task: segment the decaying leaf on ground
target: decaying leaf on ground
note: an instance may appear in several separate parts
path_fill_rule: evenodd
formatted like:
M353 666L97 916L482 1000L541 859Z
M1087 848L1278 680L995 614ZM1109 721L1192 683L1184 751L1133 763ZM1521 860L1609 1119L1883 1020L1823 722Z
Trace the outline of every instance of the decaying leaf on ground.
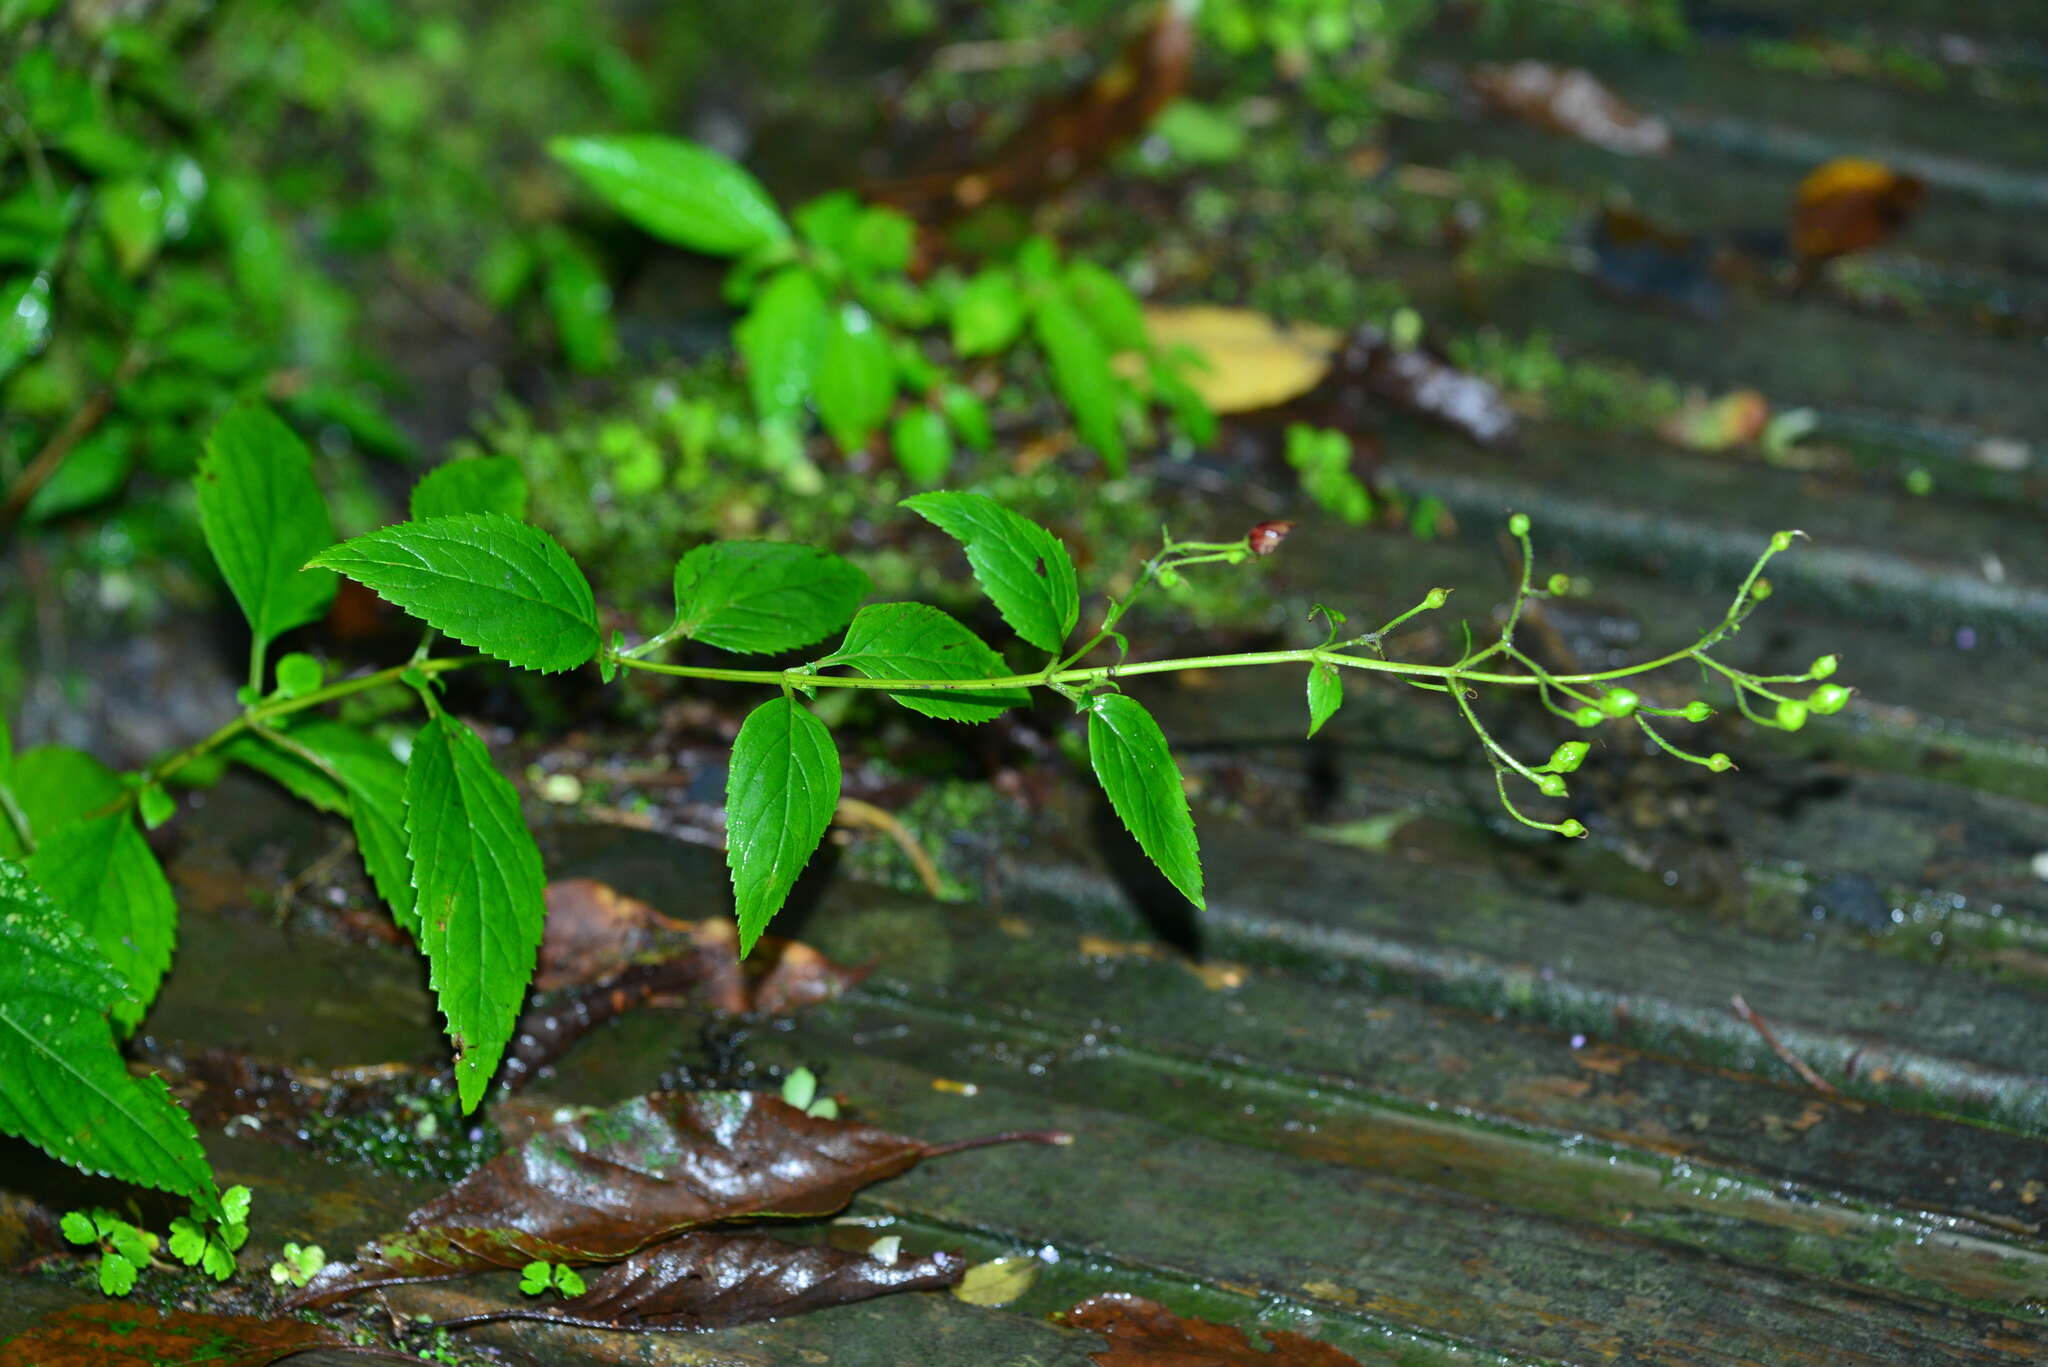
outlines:
M1659 436L1691 450L1719 451L1752 443L1761 437L1771 418L1768 400L1755 389L1739 389L1714 398L1696 393L1688 396L1682 406L1658 424Z
M1331 399L1342 399L1354 394L1453 429L1483 446L1496 447L1511 444L1517 434L1517 419L1502 393L1492 382L1464 371L1425 342L1403 348L1378 327L1366 325L1353 330L1336 357L1331 372L1304 403L1314 403L1319 395L1334 390Z
M330 1265L314 1278L292 1304L323 1304L375 1286L446 1278L537 1261L579 1264L619 1259L689 1229L764 1216L822 1216L842 1209L861 1188L906 1171L926 1157L1011 1140L1066 1143L1067 1136L1043 1132L999 1135L955 1144L932 1144L843 1120L814 1117L762 1092L653 1092L535 1135L410 1214L403 1231L366 1244L354 1263Z
M1051 197L1096 169L1145 130L1154 117L1184 90L1192 62L1194 31L1190 7L1167 0L1110 63L1081 85L1031 110L1012 135L983 162L967 169L934 173L869 187L865 195L928 225L948 223L992 202L1026 205Z
M314 1349L346 1352L398 1361L417 1361L411 1357L353 1345L339 1331L299 1320L209 1315L130 1304L99 1303L80 1306L46 1317L0 1347L0 1367L166 1367L203 1363L211 1367L258 1367Z
M1358 1359L1308 1337L1275 1328L1260 1331L1272 1348L1265 1352L1253 1346L1240 1328L1179 1316L1157 1302L1126 1293L1105 1293L1085 1300L1062 1317L1069 1326L1102 1334L1108 1345L1090 1355L1098 1367L1361 1367Z
M1490 382L1461 370L1427 343L1401 347L1377 326L1363 325L1346 335L1324 327L1282 324L1253 310L1197 306L1147 308L1147 326L1163 349L1186 348L1203 363L1189 368L1187 380L1218 414L1282 414L1348 430L1370 426L1376 408L1389 407L1448 426L1485 446L1500 446L1513 440L1517 420L1502 393Z
M1926 196L1925 182L1878 162L1860 158L1837 158L1818 167L1801 181L1794 202L1792 241L1795 254L1803 263L1812 264L1878 246L1891 239L1910 220Z
M968 1264L963 1256L948 1252L887 1263L866 1253L823 1246L798 1245L764 1235L695 1232L661 1243L587 1276L587 1292L565 1300L515 1305L440 1322L437 1327L459 1327L505 1319L551 1321L587 1327L640 1331L688 1332L722 1328L831 1307L902 1291L943 1289L958 1283Z
M1310 391L1328 372L1343 335L1335 330L1315 325L1286 325L1257 310L1201 305L1186 306L1156 305L1145 308L1146 331L1157 348L1170 353L1184 348L1198 360L1184 371L1184 378L1215 414L1226 415L1275 407ZM1134 374L1140 369L1134 362L1126 368Z
M1556 133L1571 136L1623 155L1662 155L1670 149L1671 135L1665 120L1633 109L1588 71L1524 59L1510 64L1481 63L1469 75L1470 86L1490 109Z
M735 924L723 916L695 922L674 920L594 879L563 879L548 885L549 918L535 986L541 991L575 988L567 995L529 1005L520 1017L499 1075L505 1090L516 1090L563 1055L579 1038L619 1015L642 1006L694 1002L725 1014L782 1015L833 998L865 977L869 969L843 967L802 942L765 936L744 961L739 956Z

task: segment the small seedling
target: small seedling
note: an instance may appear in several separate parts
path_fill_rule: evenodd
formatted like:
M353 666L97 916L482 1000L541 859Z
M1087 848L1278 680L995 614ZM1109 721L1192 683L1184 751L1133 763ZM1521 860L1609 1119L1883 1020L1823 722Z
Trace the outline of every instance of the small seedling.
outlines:
M98 1280L101 1291L108 1296L125 1296L133 1289L139 1270L150 1264L159 1245L157 1236L120 1219L104 1208L96 1208L88 1212L72 1211L62 1217L59 1227L66 1240L75 1244L97 1247L100 1252Z
M324 1251L319 1245L305 1245L289 1242L283 1246L281 1257L270 1265L269 1272L274 1284L303 1288L326 1263Z
M189 1266L198 1267L218 1280L225 1281L233 1275L236 1265L235 1254L247 1240L251 1193L246 1186L234 1186L221 1194L221 1216L209 1217L195 1201L190 1216L173 1219L169 1244L170 1253Z
M820 1097L818 1093L818 1082L814 1073L806 1067L799 1066L784 1079L781 1092L782 1099L788 1104L815 1118L834 1119L838 1117L839 1109L835 1098L828 1095Z
M534 1261L525 1265L521 1271L520 1290L530 1296L539 1296L551 1290L566 1298L583 1295L586 1290L586 1283L570 1265L543 1261Z

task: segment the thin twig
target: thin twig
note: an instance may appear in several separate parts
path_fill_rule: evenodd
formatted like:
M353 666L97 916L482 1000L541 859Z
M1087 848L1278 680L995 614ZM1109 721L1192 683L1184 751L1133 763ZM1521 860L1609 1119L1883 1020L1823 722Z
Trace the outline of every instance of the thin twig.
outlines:
M835 815L842 825L864 827L881 831L891 839L910 861L927 892L934 899L943 900L945 891L941 876L933 860L915 835L895 816L882 808L855 798L841 797Z
M1826 1095L1839 1095L1837 1090L1781 1042L1765 1020L1748 1005L1742 995L1736 994L1731 999L1731 1005L1737 1017L1752 1027L1771 1051L1813 1089Z
M0 536L6 536L36 493L56 471L75 446L93 431L111 410L115 397L110 386L99 391L73 412L70 418L48 441L16 480L0 510Z

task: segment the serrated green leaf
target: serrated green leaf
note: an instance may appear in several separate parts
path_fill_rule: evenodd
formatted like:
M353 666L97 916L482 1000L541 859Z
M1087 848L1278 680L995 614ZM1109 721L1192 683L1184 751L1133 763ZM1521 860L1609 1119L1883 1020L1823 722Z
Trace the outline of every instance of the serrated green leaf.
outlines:
M36 837L46 837L119 799L125 789L119 775L92 756L66 746L34 747L14 757L6 783L21 814ZM15 837L11 822L0 821L0 856L24 860L26 852Z
M415 738L405 784L406 828L419 920L418 942L429 962L430 982L456 1050L456 1074L462 1110L474 1111L499 1063L533 973L545 915L541 857L523 818L517 792L496 770L482 741L464 724L443 714L428 723Z
M1337 668L1325 662L1319 661L1312 664L1307 681L1307 702L1310 715L1310 723L1307 735L1312 738L1338 710L1343 700L1343 686Z
M499 513L451 515L389 526L320 551L310 563L345 574L449 636L508 663L549 673L579 666L596 654L600 641L593 594L580 569L548 533Z
M516 458L507 455L450 461L427 473L414 487L410 499L410 517L416 521L452 515L495 513L518 520L526 516L529 486Z
M116 1222L109 1239L114 1251L137 1266L150 1262L152 1251L141 1230L125 1222Z
M333 541L332 523L313 474L310 455L299 437L263 405L246 401L229 410L209 435L197 477L198 505L206 543L250 625L259 653L280 633L319 617L333 597L336 582L333 574L304 566Z
M348 814L348 796L336 781L299 755L283 750L259 737L245 733L228 742L218 752L223 758L254 770L275 781L294 796L321 811L339 815Z
M786 898L826 831L839 802L841 763L826 726L790 697L777 697L755 708L747 717L735 740L728 771L727 798L728 865L732 873L741 956L748 953Z
M901 502L962 544L976 579L1018 636L1041 649L1057 653L1078 621L1079 601L1076 570L1065 547L1051 532L983 495L958 492L933 492L913 496Z
M827 311L825 296L811 272L794 266L771 277L755 296L747 314L734 329L734 342L747 367L747 381L756 412L765 419L798 415L812 393L824 345Z
M659 134L556 138L548 144L551 153L622 214L655 236L695 251L722 256L735 256L789 239L789 229L757 180L740 166L696 143Z
M97 1242L98 1232L91 1218L81 1212L73 1211L64 1214L60 1222L60 1229L64 1237L70 1242L83 1245Z
M776 653L812 644L845 625L872 586L865 573L840 557L813 547L780 543L731 541L710 543L693 549L678 562L674 577L677 634L738 653Z
M844 665L869 678L888 680L970 680L1003 677L1010 672L1001 658L966 627L938 609L923 604L897 603L865 607L855 616L840 647L819 665ZM937 719L974 723L989 721L1006 708L1029 701L1023 689L963 691L933 690L890 692L890 696L903 705Z
M1012 344L1022 331L1028 312L1026 299L1013 273L994 267L969 278L954 295L949 309L953 349L963 358L1000 352Z
M1088 734L1091 765L1114 810L1148 857L1197 908L1204 905L1197 839L1179 771L1160 728L1143 705L1122 694L1103 694L1090 700Z
M1093 262L1080 261L1068 264L1063 283L1072 301L1111 351L1144 351L1150 346L1142 306L1121 278Z
M168 1244L168 1251L181 1262L188 1266L196 1266L204 1254L207 1242L205 1231L197 1221L179 1216L171 1222Z
M822 423L844 451L861 448L886 419L895 400L897 378L889 336L862 307L847 302L827 315L824 340L815 387L816 402Z
M192 1123L158 1078L130 1075L104 1017L130 990L79 927L12 861L0 859L0 1130L28 1141L73 1167L185 1196L209 1211L218 1210L218 1195Z
M891 449L903 473L914 483L931 484L943 478L951 466L953 451L944 420L933 410L920 404L909 407L897 418L891 433Z
M1113 473L1121 474L1127 465L1127 451L1120 423L1119 385L1111 369L1107 348L1071 302L1059 291L1046 291L1039 296L1033 311L1034 332L1051 363L1055 385L1072 414L1079 437L1099 452Z
M24 863L30 877L83 928L124 981L128 992L112 1005L112 1017L125 1035L141 1021L168 967L175 943L176 907L171 888L146 840L125 812L67 823L40 837L37 851Z

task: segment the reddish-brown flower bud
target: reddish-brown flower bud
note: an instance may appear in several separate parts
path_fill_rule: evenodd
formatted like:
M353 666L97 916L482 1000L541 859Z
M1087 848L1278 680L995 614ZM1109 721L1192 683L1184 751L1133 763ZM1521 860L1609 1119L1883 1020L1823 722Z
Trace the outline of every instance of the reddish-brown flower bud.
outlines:
M1259 523L1248 532L1247 540L1250 548L1255 554L1263 556L1273 552L1295 527L1294 521L1275 520Z

